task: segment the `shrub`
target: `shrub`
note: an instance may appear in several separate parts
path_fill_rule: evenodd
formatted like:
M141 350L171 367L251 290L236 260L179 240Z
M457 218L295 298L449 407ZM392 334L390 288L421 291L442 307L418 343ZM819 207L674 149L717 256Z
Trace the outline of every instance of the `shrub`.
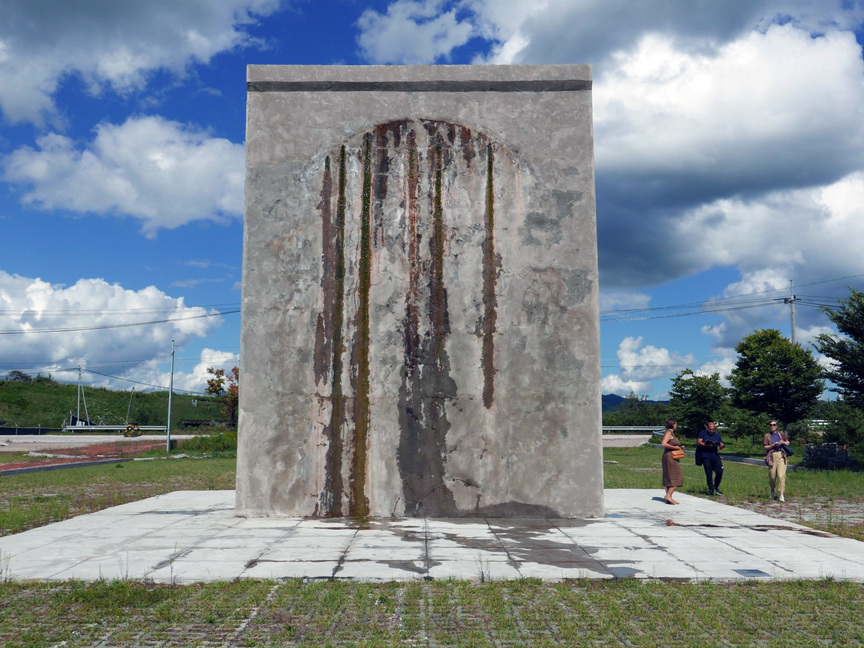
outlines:
M184 440L180 443L181 450L185 452L191 451L206 452L236 452L237 446L237 432L233 428L228 431L214 434L196 436L190 439Z

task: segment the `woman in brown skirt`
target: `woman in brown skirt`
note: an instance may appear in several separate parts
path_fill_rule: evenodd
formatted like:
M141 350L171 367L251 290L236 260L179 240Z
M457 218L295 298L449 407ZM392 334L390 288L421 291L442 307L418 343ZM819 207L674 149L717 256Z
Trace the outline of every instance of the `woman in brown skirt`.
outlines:
M677 421L674 419L668 419L666 423L666 429L661 444L664 449L662 460L663 485L666 489L665 501L669 504L677 505L679 502L673 499L672 496L676 488L683 486L683 472L678 460L672 458L671 454L672 450L685 447L679 441L675 435L675 431L677 427Z

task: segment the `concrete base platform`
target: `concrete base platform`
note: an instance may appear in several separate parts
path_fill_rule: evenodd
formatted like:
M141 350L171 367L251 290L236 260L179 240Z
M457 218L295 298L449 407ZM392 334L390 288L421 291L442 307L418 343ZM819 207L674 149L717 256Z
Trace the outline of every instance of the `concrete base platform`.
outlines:
M254 578L351 579L365 581L456 578L474 580L532 578L548 579L629 577L718 581L831 578L864 581L864 544L716 502L676 493L682 504L673 507L661 500L662 490L605 490L606 517L598 519L421 519L375 520L360 529L352 520L261 518L249 519L234 517L234 491L182 491L123 505L0 539L0 580L131 579L178 583Z

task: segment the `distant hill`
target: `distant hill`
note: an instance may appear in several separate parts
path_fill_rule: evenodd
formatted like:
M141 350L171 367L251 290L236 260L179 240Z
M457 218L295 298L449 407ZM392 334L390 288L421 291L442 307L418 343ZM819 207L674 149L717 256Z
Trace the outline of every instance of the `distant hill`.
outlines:
M77 413L78 406L77 385L61 383L45 379L28 381L14 380L0 380L0 419L5 420L5 426L60 428L70 415ZM93 424L121 425L125 423L128 410L130 423L141 425L164 425L167 414L168 391L144 392L116 391L100 388L84 386L84 395L90 419ZM217 421L224 419L218 399L174 393L172 403L172 428L180 427L184 420L196 420ZM84 406L82 402L81 418L85 417Z
M616 394L604 394L601 396L602 412L606 412L618 410L623 402L627 400L626 397L623 397ZM669 400L663 401L645 400L644 403L649 404L658 404L669 405Z

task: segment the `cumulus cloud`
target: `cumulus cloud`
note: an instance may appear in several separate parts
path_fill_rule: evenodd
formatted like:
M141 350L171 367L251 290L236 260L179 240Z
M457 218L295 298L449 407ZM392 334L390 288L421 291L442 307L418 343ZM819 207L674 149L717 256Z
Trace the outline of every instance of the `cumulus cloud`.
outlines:
M440 0L398 0L388 6L385 15L371 9L365 11L357 22L361 32L358 41L365 58L373 63L394 63L411 64L430 63L448 59L452 50L465 44L472 36L475 30L470 22L460 17L457 7L448 7L451 3Z
M173 384L176 391L203 393L206 387L207 381L213 376L207 372L208 368L224 369L227 373L233 367L239 365L239 354L206 348L200 352L199 359L190 371L175 370ZM164 363L159 358L146 362L125 373L123 377L138 382L166 387L170 384L171 377L170 372L165 372ZM128 382L125 386L117 384L119 388L128 389Z
M71 286L55 285L38 278L29 278L0 271L0 356L6 369L34 367L44 373L53 373L56 378L74 380L77 366L93 368L103 373L127 376L151 362L163 362L169 357L172 339L179 346L212 333L223 322L216 312L185 305L183 298L174 298L151 286L137 291L129 290L101 279L81 279ZM141 322L159 322L141 326Z
M626 380L617 374L611 374L603 377L601 381L601 389L604 394L609 394L628 395L632 393L643 397L651 388L651 381L645 381Z
M67 137L54 133L43 136L37 142L37 148L20 148L2 160L3 180L24 187L23 201L37 208L132 216L141 221L144 233L153 237L159 228L174 228L196 220L226 221L241 216L243 207L244 147L224 139L211 137L203 131L158 117L134 117L119 125L103 123L97 127L94 140L83 148Z
M641 38L634 50L614 54L617 66L598 81L595 96L598 170L635 173L650 169L653 176L676 174L683 184L703 175L705 179L696 187L702 200L712 178L715 191L741 193L761 188L816 183L841 177L851 166L861 164L862 125L864 88L860 81L864 68L859 47L852 32L835 32L814 39L810 33L788 24L771 26L765 33L753 31L707 55L690 53L675 46L674 40L649 34ZM810 164L816 156L823 161L818 165ZM686 198L687 188L675 188Z
M614 311L639 310L647 308L650 302L650 296L644 293L629 291L613 291L600 290L600 303L599 308L602 313Z
M626 393L634 392L638 395L644 395L651 386L653 380L673 376L682 370L695 364L695 357L691 354L684 355L662 348L643 344L643 337L628 337L621 341L617 353L621 373L616 375L608 375L603 378L602 387L605 392Z
M182 75L193 62L205 63L220 52L256 44L245 28L258 17L271 13L280 5L279 0L186 0L182 2L117 2L113 0L90 0L86 2L56 2L49 0L5 0L0 21L0 110L10 122L30 121L39 124L58 117L53 95L65 77L77 74L95 95L107 87L122 93L141 88L155 70L163 69Z

